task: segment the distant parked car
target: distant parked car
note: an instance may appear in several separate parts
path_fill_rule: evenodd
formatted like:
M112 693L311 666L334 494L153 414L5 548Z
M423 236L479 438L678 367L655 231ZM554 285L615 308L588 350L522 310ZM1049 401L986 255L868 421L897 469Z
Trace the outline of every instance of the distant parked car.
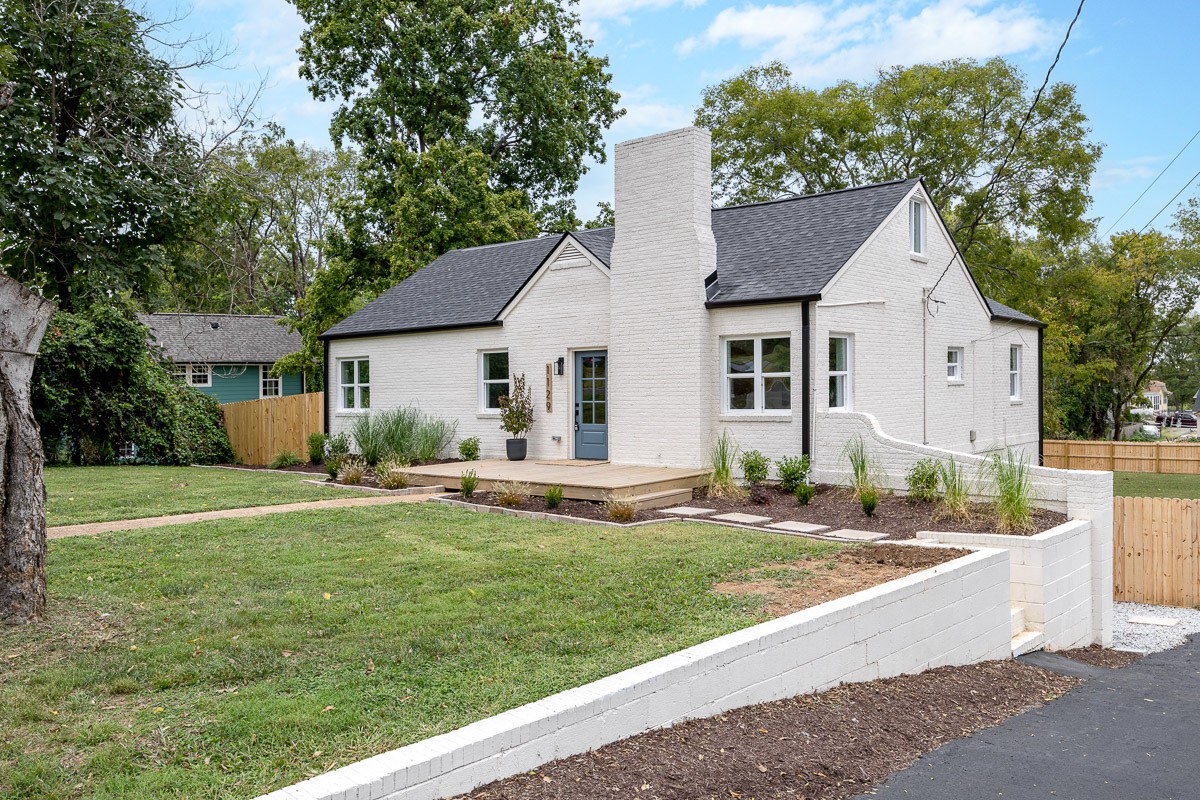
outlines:
M1173 427L1185 427L1196 428L1198 424L1198 419L1195 413L1188 411L1181 411L1174 414L1172 420Z

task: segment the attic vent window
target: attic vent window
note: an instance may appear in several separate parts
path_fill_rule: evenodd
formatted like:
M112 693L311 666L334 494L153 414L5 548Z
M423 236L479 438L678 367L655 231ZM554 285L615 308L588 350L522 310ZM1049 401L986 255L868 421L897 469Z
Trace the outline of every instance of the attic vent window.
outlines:
M923 256L925 252L926 224L925 219L925 204L918 200L913 200L910 204L910 234L911 254Z

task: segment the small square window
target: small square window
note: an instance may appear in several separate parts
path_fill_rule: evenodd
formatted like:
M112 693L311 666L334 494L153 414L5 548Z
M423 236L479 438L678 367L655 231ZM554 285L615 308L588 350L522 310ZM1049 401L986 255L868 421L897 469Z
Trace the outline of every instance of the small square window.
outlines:
M342 411L357 411L370 409L370 382L369 359L344 359L339 361L339 393Z
M724 410L731 412L763 412L776 413L787 412L791 409L790 386L791 375L790 356L791 340L789 336L770 336L725 340L723 357L725 374L724 395Z
M947 380L951 382L962 382L964 378L964 373L963 369L964 361L964 352L962 348L951 347L947 351Z

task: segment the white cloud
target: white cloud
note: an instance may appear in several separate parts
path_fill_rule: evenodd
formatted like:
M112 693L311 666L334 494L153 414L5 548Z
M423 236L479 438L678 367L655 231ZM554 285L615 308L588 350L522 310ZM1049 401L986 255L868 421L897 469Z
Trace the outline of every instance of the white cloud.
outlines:
M580 0L577 9L579 14L586 20L616 19L628 21L629 15L633 12L645 9L661 9L676 5L682 5L686 7L696 7L704 4L704 0Z
M606 139L610 145L614 142L649 134L691 125L693 120L693 110L685 105L667 102L662 100L656 87L645 84L621 91L621 105L627 113L615 122L606 134Z
M798 2L790 5L749 5L721 10L702 34L679 42L676 50L685 56L698 49L732 42L743 48L760 51L762 60L779 59L789 64L799 80L812 81L865 78L880 67L963 57L982 58L1020 53L1045 47L1055 41L1058 27L1023 4L978 0L933 0L929 2L887 3Z
M1130 181L1145 181L1151 179L1159 173L1162 163L1166 160L1164 156L1141 156L1109 162L1102 161L1092 182L1093 189L1103 189L1121 185Z

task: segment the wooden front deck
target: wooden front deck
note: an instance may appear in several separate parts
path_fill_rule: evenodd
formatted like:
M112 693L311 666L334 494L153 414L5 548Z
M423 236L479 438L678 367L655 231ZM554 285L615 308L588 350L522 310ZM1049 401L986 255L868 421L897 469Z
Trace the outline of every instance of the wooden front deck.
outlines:
M408 468L412 483L421 486L443 485L448 489L458 489L460 475L467 470L474 470L479 479L478 490L489 491L496 482L517 481L528 485L531 494L542 496L549 485L562 485L564 497L591 501L624 500L633 502L640 508L655 508L687 502L692 497L692 490L703 485L709 475L706 470L683 468L626 465L609 462L574 460L538 460L512 461L495 459L430 465Z

